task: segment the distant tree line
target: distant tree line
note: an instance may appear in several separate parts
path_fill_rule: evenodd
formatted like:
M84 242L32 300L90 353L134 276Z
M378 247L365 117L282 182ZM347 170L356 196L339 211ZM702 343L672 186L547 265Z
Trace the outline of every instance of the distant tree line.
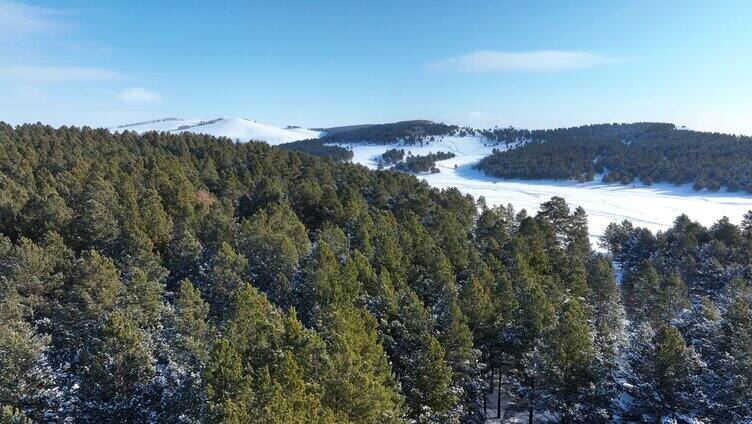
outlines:
M327 145L327 141L323 139L307 139L278 145L284 149L319 156L331 158L340 161L344 162L352 160L353 156L353 152L351 150L341 146L333 145Z
M360 126L346 127L347 129L324 134L322 138L328 142L348 143L389 144L399 141L409 144L415 144L427 138L438 136L456 134L460 127L454 125L450 125L424 120L413 120L393 123Z
M459 130L465 133L466 129L461 129L455 125L448 125L425 120L415 120L394 123L359 125L329 128L318 128L325 133L320 138L303 140L282 144L280 147L314 155L328 157L342 161L350 161L354 155L346 147L335 145L339 143L391 144L397 142L402 142L409 145L433 140L436 136L456 134Z
M360 129L377 125L375 124L360 124L356 125L352 125L333 127L325 127L311 128L311 130L319 131L327 134L328 135L333 135L338 133L351 131L356 129Z
M504 129L495 131L497 141L511 142L517 140L528 140L523 145L507 150L498 150L480 162L477 167L492 176L503 178L544 179L575 179L579 181L591 181L597 173L605 173L603 181L607 183L632 184L638 177L644 185L650 185L655 182L668 182L676 184L693 183L695 190L707 189L715 192L724 186L730 191L744 190L752 193L752 137L675 129L674 124L648 123L632 124L605 124L553 130L524 130Z
M455 157L455 154L451 152L444 152L440 151L436 153L430 153L426 155L409 155L403 160L398 161L395 165L393 169L401 172L424 173L436 173L440 172L436 166L436 161L446 160Z
M404 159L405 153L404 149L398 149L394 148L386 151L381 155L381 162L386 165L392 165Z
M425 120L411 120L381 124L368 124L344 126L327 128L311 128L324 133L321 137L326 138L329 142L344 143L389 144L402 141L406 144L416 144L434 141L436 137L456 135L462 137L476 135L482 131L469 127L463 127Z

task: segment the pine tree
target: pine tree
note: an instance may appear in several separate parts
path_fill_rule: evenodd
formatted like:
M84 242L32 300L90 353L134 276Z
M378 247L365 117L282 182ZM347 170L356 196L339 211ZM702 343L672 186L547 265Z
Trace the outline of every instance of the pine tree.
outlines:
M364 310L344 307L326 314L325 326L322 330L322 335L327 345L330 366L323 380L324 389L323 404L350 421L361 423L398 423L402 414L402 400L385 353L378 340L375 321Z
M199 269L202 264L203 247L200 241L193 232L186 228L181 228L176 230L169 244L167 252L167 266L170 272L171 280L177 282L186 278L195 278L199 276Z
M264 176L258 182L252 191L239 199L239 204L238 211L241 217L250 217L259 210L278 203L285 197L280 183L268 177Z
M588 273L584 263L576 256L570 256L566 262L562 278L563 287L568 296L582 300L587 299L589 295L589 288L587 282Z
M144 329L149 328L154 329L159 327L165 305L162 300L164 288L160 282L149 279L146 273L137 267L129 281L125 282L123 291L118 302L122 311L140 328Z
M412 415L420 423L457 422L459 418L454 411L454 406L457 400L449 389L451 384L451 375L450 370L444 363L444 352L437 340L427 337L423 342L425 347L417 353L415 360L415 365L420 371L415 382L416 392L409 393L414 399L413 403L421 406L421 409L414 409Z
M241 357L227 339L219 339L215 341L203 373L209 418L210 422L218 422L238 424L250 424L251 420L249 408L252 397L252 378L244 372Z
M344 262L350 250L350 244L344 231L340 228L326 221L317 231L314 238L315 242L319 242L321 241L325 242L332 251L336 258L341 262Z
M373 279L367 279L364 283L364 289L365 293L363 302L370 312L377 320L381 326L396 315L397 305L397 299L395 286L390 273L384 268L377 277Z
M105 252L113 252L114 244L120 233L120 226L117 218L119 214L119 204L116 193L111 184L100 177L91 179L85 188L77 204L78 208L75 212L73 224L77 231L79 241L78 248L83 249L95 249Z
M24 415L15 408L31 411L40 418L45 401L44 392L55 383L52 371L48 366L45 351L49 342L49 337L38 333L33 326L23 319L24 309L20 297L13 286L0 279L0 353L0 404L3 408L2 415L4 422L23 422Z
M640 266L638 273L625 276L623 286L622 286L626 309L630 317L637 322L649 321L655 327L659 326L669 318L665 303L661 301L663 296L660 276L654 266L650 263L646 261Z
M405 275L402 269L403 263L403 253L399 245L397 234L397 225L394 216L385 211L384 213L376 214L373 219L375 227L372 236L372 241L374 250L372 266L376 269L386 269L393 277L398 278Z
M661 289L661 297L660 301L669 317L674 318L678 316L682 311L690 306L689 299L688 290L678 273L674 272L664 279Z
M539 210L537 217L550 222L559 237L564 238L568 231L570 210L564 198L558 196L554 196L548 201L541 204Z
M696 370L696 358L691 349L687 347L680 332L672 326L664 325L655 332L648 324L642 324L634 333L627 357L631 370L628 380L632 389L630 393L634 398L631 412L636 418L646 420L659 420L665 417L670 418L691 415L694 408L695 391L693 375Z
M516 394L520 401L518 405L526 409L531 421L535 410L541 407L544 394L542 381L544 370L544 355L547 347L543 345L543 337L552 327L556 314L554 306L549 300L540 283L539 278L518 253L515 259L515 274L514 278L517 286L519 307L515 318L516 342L513 348L513 356L516 360L512 372L512 377L517 385Z
M592 407L593 397L592 386L594 382L593 367L593 360L596 353L586 314L577 298L569 298L565 304L557 326L549 335L550 340L546 345L550 348L546 353L548 380L540 383L550 386L546 390L554 396L548 401L552 409L558 410L562 421L580 421L586 419Z
M624 326L624 312L613 268L609 260L605 257L599 255L594 260L588 280L588 284L590 295L587 303L592 310L591 314L593 318L595 335L594 342L601 359L604 363L609 363L614 360L618 352L622 347L626 337Z
M577 207L574 212L570 216L566 231L566 250L570 256L585 261L590 254L591 248L589 238L589 232L587 222L587 215L585 211L582 207Z
M463 395L460 399L463 410L462 417L463 422L478 422L483 419L482 402L482 395L486 390L486 384L482 377L482 369L479 363L479 351L474 349L472 335L467 325L466 320L459 307L453 304L448 315L445 319L446 323L442 325L438 338L446 353L445 360L452 369L453 373L453 387Z
M43 184L38 193L34 193L23 207L20 218L29 235L36 239L40 238L47 232L52 231L62 233L72 221L74 212L56 189L47 184Z
M285 204L259 211L241 223L239 235L239 249L248 260L251 279L276 304L284 306L289 305L291 301L292 289L290 282L299 265L301 259L308 254L311 245L303 225L289 206Z
M749 305L748 294L745 287L742 287L728 306L722 326L722 350L725 355L722 360L721 368L726 385L723 391L722 402L728 418L734 421L743 421L752 417L752 405L749 401L748 393L752 388L752 309Z
M140 206L144 231L146 231L152 242L159 249L164 248L170 240L173 229L173 225L171 219L162 206L161 199L157 191L149 188L145 193L140 202Z
M459 297L459 304L463 313L467 318L469 326L473 334L477 337L476 342L479 344L486 344L492 336L494 320L494 306L490 289L482 284L479 279L475 277L471 277L470 281L460 290Z
M329 307L342 302L346 302L347 298L344 290L344 286L338 263L331 250L325 242L318 242L303 268L296 290L296 304L303 318L303 322L316 327L320 327L324 310Z
M285 350L290 352L293 356L305 375L315 381L326 373L325 369L328 355L326 351L326 345L320 334L315 330L305 328L302 323L298 318L295 308L290 308L284 318L284 327L283 346Z
M458 399L452 390L453 375L452 370L445 361L445 351L432 332L432 325L429 313L414 293L409 291L399 294L398 322L391 329L391 343L387 345L396 372L399 377L408 410L407 417L413 420L429 423L438 422L455 422L459 420L459 414L456 408Z
M356 251L351 254L343 256L344 262L341 270L342 278L343 301L349 303L353 303L360 299L365 292L364 286L375 286L377 278L375 270L371 266L366 256L358 251Z
M40 246L25 237L21 237L8 255L2 272L9 284L13 285L20 297L25 312L32 315L28 317L33 320L46 318L50 317L54 293L63 285L63 276L58 271L54 257L47 252L44 245Z
M343 227L349 239L352 248L361 251L367 258L373 258L374 252L374 248L372 242L372 234L374 230L374 223L368 213L367 206L360 196L356 194L351 194L351 197L348 199L344 209L347 215Z
M310 389L303 377L303 371L290 353L286 353L272 369L275 373L271 375L269 367L263 368L259 374L256 381L257 393L253 400L251 420L255 423L274 424L326 424L342 422L349 422L336 417L333 411L324 407L321 402L320 394Z
M496 325L497 329L503 328L510 324L514 316L519 305L512 283L511 279L506 273L502 272L495 276L493 291L494 308L496 317Z
M655 339L655 366L657 374L657 390L669 411L674 413L688 410L692 406L693 388L689 378L695 367L694 358L687 347L681 334L675 327L663 326L657 332Z
M4 173L0 172L0 202L0 228L0 232L4 234L12 234L18 230L8 224L18 222L20 217L22 208L26 205L29 199L29 192L22 186L9 177Z
M175 322L173 327L179 346L178 351L186 355L182 362L188 363L204 361L208 352L208 344L211 328L208 322L209 305L202 299L200 293L189 280L182 280L174 303L175 311Z
M83 366L80 392L81 402L80 408L85 420L91 422L131 422L148 420L148 415L144 416L148 386L154 373L155 361L147 348L145 336L137 327L135 323L122 313L116 312L110 316L99 331L94 343L84 348L80 362Z
M282 317L279 311L268 300L265 295L249 284L245 283L236 289L227 311L224 326L225 337L241 358L244 366L248 369L259 369L265 366L270 366L273 362L273 358L281 347L284 330Z
M595 353L593 366L594 380L594 398L590 403L591 411L609 413L612 399L617 397L619 364L620 354L625 348L627 341L627 335L625 325L625 313L611 262L605 256L597 255L593 261L588 279L588 284L590 295L587 303L583 306L590 312L593 329L593 344Z
M148 278L154 280L162 280L168 275L167 270L161 266L161 258L155 250L152 242L146 233L129 221L124 226L120 243L118 255L121 259L119 267L124 270L125 277L131 277L136 268L147 274Z
M696 403L699 416L722 421L732 419L726 413L732 409L724 405L725 390L728 386L722 375L722 366L724 355L720 349L721 337L721 324L722 318L720 312L715 303L709 297L705 296L699 299L692 308L687 320L687 326L684 330L686 340L699 357L698 379L700 392L696 398Z
M213 327L208 323L209 306L201 297L200 292L187 280L182 280L173 303L174 309L167 314L161 338L172 347L168 352L170 358L165 367L158 369L157 378L163 385L159 409L158 422L183 422L198 423L206 419L206 401L202 374L203 368L208 358L211 338L214 334Z
M64 288L65 292L65 303L58 309L54 321L55 331L53 335L53 343L63 350L75 351L77 347L86 345L89 339L115 308L118 293L122 290L123 284L119 277L113 261L95 251L86 251L76 263L70 277Z
M243 256L238 254L229 244L223 243L211 262L211 270L203 276L202 289L211 307L211 315L217 319L221 320L226 317L233 295L238 288L242 285L246 278L248 265L247 260Z

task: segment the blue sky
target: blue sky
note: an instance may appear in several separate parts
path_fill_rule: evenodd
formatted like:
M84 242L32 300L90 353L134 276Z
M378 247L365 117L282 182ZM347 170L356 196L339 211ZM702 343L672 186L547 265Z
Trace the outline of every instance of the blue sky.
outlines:
M13 123L41 121L55 125L68 124L110 125L169 116L200 117L245 117L277 125L323 126L422 118L485 127L494 125L539 128L605 122L665 121L700 129L752 134L752 3L748 1L519 1L440 1L144 2L8 2L0 0L0 92L0 120Z

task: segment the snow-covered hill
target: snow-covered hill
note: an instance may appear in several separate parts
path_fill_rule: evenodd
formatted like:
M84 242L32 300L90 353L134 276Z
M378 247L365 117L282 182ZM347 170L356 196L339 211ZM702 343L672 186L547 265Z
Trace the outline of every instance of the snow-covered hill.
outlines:
M690 185L676 186L664 183L644 187L639 184L625 186L600 183L601 175L591 182L582 184L572 181L507 180L490 177L472 167L495 149L503 149L511 147L495 143L477 134L436 136L432 142L429 137L417 144L395 142L390 144L356 143L326 143L346 147L354 153L353 161L373 169L378 169L380 155L390 148L402 148L414 155L424 155L441 151L454 153L455 157L435 163L441 173L417 175L432 185L441 188L455 187L464 193L484 197L489 205L513 205L518 209L524 208L531 212L536 211L539 205L553 196L562 196L573 206L583 206L588 213L591 242L595 243L609 223L629 219L636 225L654 230L666 230L677 216L684 213L705 225L711 225L723 216L727 216L735 223L739 223L744 213L752 208L752 198L746 195L722 191L715 193L693 191ZM115 131L133 130L140 133L148 131L191 132L222 136L241 141L258 140L274 145L305 139L321 137L323 132L298 128L280 128L245 119L220 118L211 120L166 118L158 120L119 126L110 130Z
M142 133L150 131L163 131L175 133L184 132L189 132L205 134L221 137L227 137L234 140L243 141L264 141L271 145L275 145L299 140L319 137L322 132L299 128L282 128L260 123L252 120L241 118L218 118L209 120L199 119L165 118L157 120L128 124L110 128L114 133L127 130Z
M532 180L508 180L491 177L472 167L495 149L505 149L511 146L496 145L479 135L462 136L439 136L435 141L417 145L398 143L379 145L355 143L338 144L353 150L353 161L374 169L378 168L380 155L390 148L402 149L415 155L424 155L441 151L454 153L456 157L436 162L439 173L416 175L435 187L442 188L455 187L464 193L478 197L483 196L489 206L512 204L518 210L524 208L533 213L538 210L539 205L554 196L563 196L572 207L583 206L589 217L590 238L594 247L609 223L628 219L638 226L645 227L655 231L668 229L679 214L687 214L690 218L708 226L725 216L735 223L740 223L745 212L752 210L752 197L739 193L731 193L724 190L717 192L695 192L689 184L678 186L662 182L646 188L638 183L632 185L602 184L600 174L591 182L581 184L574 181Z

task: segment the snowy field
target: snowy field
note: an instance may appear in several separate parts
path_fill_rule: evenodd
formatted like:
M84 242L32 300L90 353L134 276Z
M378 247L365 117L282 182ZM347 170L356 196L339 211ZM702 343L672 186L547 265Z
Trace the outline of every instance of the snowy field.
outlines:
M149 131L163 131L175 133L190 132L210 135L220 137L227 137L234 140L243 141L263 141L271 145L275 145L299 140L319 137L321 132L300 128L281 128L242 118L220 118L207 120L199 119L166 118L152 121L118 126L110 129L113 132L129 130L141 133Z
M456 157L436 163L441 173L417 175L433 186L441 188L455 187L464 193L477 197L483 196L489 206L512 204L517 210L524 209L534 214L541 203L560 195L572 206L581 206L588 212L591 243L597 247L597 241L609 223L630 220L637 226L646 227L654 231L669 228L677 215L684 214L707 226L726 216L734 223L739 223L744 213L752 208L752 195L722 191L715 193L693 191L690 184L679 186L663 183L644 188L638 183L634 185L602 184L600 174L592 182L581 184L571 181L535 180L506 180L490 177L471 167L484 157L492 153L493 147L490 142L480 136L444 136L423 145L404 145L400 143L385 145L351 144L342 146L352 149L354 156L353 161L374 169L378 168L378 159L382 153L391 148L402 148L415 155L424 155L430 152L442 151L455 153ZM281 128L241 118L220 118L211 120L169 118L115 127L111 131L133 130L140 133L153 130L177 133L185 131L226 137L241 141L258 140L273 145L305 139L319 137L321 132L298 128Z
M402 148L416 155L423 155L429 152L450 151L455 153L456 157L436 163L441 173L418 175L432 185L439 188L456 187L461 191L476 197L484 196L488 205L512 204L516 210L524 208L531 213L537 211L539 205L554 196L562 196L572 207L581 206L587 211L591 242L594 246L608 224L615 221L630 220L637 226L646 227L654 231L669 228L677 215L684 214L705 225L711 225L725 215L734 223L739 223L744 213L752 208L752 196L744 193L730 193L723 191L715 193L693 191L690 184L679 186L663 183L644 188L639 184L626 186L615 184L601 184L599 174L593 182L581 184L571 181L548 181L506 180L490 177L471 167L493 150L490 143L479 137L444 137L424 146L384 145L348 145L354 152L353 161L374 169L378 167L377 160L381 153L391 148Z

